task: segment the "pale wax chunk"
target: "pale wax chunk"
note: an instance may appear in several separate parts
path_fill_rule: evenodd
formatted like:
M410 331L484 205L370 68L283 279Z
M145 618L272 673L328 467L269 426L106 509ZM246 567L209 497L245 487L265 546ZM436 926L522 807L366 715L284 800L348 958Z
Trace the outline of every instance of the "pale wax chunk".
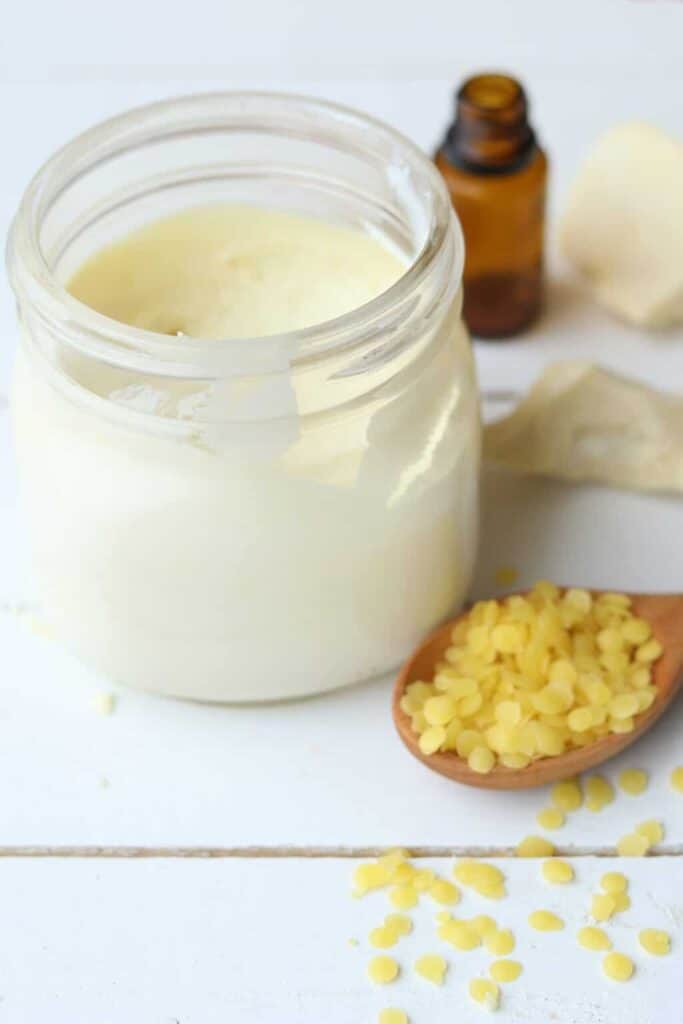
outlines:
M560 226L560 243L564 252L586 277L596 300L620 317L641 325L659 327L683 321L683 142L646 123L630 123L613 128L599 140L582 166L572 187Z
M549 366L511 414L489 425L485 430L484 451L486 458L520 471L575 480L584 480L637 490L683 491L683 397L658 391L640 382L617 375L593 364L582 362L562 362Z

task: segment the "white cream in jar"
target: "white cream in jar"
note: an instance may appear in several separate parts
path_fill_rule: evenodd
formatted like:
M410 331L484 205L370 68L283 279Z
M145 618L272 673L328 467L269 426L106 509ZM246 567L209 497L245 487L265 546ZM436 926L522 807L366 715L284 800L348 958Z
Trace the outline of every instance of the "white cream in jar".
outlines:
M40 599L58 637L115 681L163 693L216 701L256 701L309 694L370 678L396 665L424 633L461 604L469 584L476 542L479 429L476 389L468 340L460 322L457 282L445 282L440 302L409 301L394 319L374 317L352 344L298 354L321 323L348 336L356 310L368 308L410 273L405 254L375 232L264 206L223 202L191 208L120 234L115 244L93 249L79 267L68 267L66 310L96 309L98 320L156 334L148 348L172 346L171 368L120 344L100 350L90 334L59 344L69 318L46 340L27 293L17 289L26 314L12 397L16 445ZM226 339L239 338L235 372L217 371Z

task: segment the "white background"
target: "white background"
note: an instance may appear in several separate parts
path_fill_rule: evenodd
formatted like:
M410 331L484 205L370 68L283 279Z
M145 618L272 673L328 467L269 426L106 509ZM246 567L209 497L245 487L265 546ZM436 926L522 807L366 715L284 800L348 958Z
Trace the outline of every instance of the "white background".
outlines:
M500 857L511 879L511 898L493 912L516 927L526 975L507 993L501 1020L591 1024L680 1024L676 956L654 963L635 953L639 925L667 926L682 950L683 801L666 784L670 767L683 761L683 707L615 767L645 766L653 778L647 796L620 799L601 816L580 811L556 838L576 863L578 885L558 894L537 884L538 867L509 862L510 848L530 830L547 794L494 795L460 789L411 762L394 737L388 712L389 679L312 701L260 708L208 708L122 692L114 716L101 718L91 702L106 685L30 630L30 616L16 613L31 601L4 406L0 397L0 870L0 1022L12 1024L243 1024L365 1024L386 1004L405 1006L415 1024L478 1020L465 995L467 979L486 962L458 955L445 989L436 993L411 978L410 960L434 946L430 910L420 908L415 938L399 954L405 975L394 991L375 991L364 978L368 930L384 913L381 899L361 904L347 897L354 857L366 848L406 843L424 854L486 850ZM397 2L228 2L158 3L12 2L5 7L0 35L0 228L4 233L28 179L53 149L94 122L132 105L186 91L240 87L302 90L353 104L389 121L431 151L445 128L457 80L479 68L503 68L521 76L531 94L534 120L552 161L549 304L546 315L528 337L503 345L476 346L489 413L500 390L523 390L544 362L583 355L665 387L683 390L683 337L678 330L653 338L618 324L593 306L554 251L552 230L568 182L593 138L620 119L648 118L683 137L683 4L664 0L493 0ZM528 583L541 574L572 582L638 589L683 589L682 501L487 475L484 486L482 551L475 591L492 593L496 567L512 563ZM631 866L633 908L612 931L616 943L639 960L636 980L620 989L603 981L595 958L577 948L573 935L589 897L618 836L654 813L668 826L660 856ZM4 279L0 284L0 396L6 396L16 335L12 299ZM541 943L524 925L529 909L557 906L568 918L567 932ZM463 914L487 909L470 899Z

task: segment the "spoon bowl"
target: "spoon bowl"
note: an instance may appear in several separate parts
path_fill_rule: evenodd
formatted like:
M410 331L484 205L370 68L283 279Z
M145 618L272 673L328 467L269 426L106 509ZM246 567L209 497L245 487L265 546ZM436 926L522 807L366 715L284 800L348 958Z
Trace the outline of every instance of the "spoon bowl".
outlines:
M423 754L418 745L419 735L413 731L410 718L399 706L407 685L419 680L430 680L451 642L452 629L468 612L444 624L424 640L404 665L397 679L393 695L392 714L400 738L411 753L430 769L455 781L476 787L492 789L515 789L530 788L573 776L607 761L639 739L664 713L683 683L683 595L667 595L631 594L632 612L650 623L653 635L662 644L662 654L652 667L652 681L657 689L657 696L649 709L636 717L634 729L630 733L610 734L585 747L573 749L557 756L538 758L520 770L496 764L488 774L476 773L456 752L439 752L429 755ZM593 596L599 596L599 592L593 591Z

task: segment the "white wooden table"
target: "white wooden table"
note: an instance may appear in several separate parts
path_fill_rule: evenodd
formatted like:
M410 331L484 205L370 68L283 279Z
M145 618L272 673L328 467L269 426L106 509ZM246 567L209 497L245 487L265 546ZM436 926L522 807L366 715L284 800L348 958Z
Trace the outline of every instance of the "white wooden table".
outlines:
M683 798L668 787L668 773L683 760L683 703L647 738L608 768L613 779L624 766L644 767L652 775L649 791L636 799L622 795L602 815L580 810L554 838L575 864L576 885L551 889L539 882L539 864L510 858L511 847L535 827L535 814L548 798L542 791L509 795L470 791L431 774L407 756L394 735L389 714L389 678L316 699L264 707L215 708L120 691L114 715L97 715L92 701L109 687L33 630L24 538L15 494L5 397L0 399L0 926L0 1023L5 1024L319 1024L365 1024L386 1004L405 1007L413 1024L471 1023L482 1014L466 997L467 980L487 967L483 952L452 954L434 936L433 910L424 903L415 914L415 931L396 951L404 972L396 985L380 990L366 980L367 934L387 910L384 896L350 899L352 867L369 852L400 844L446 873L456 852L494 856L509 878L510 897L492 912L516 930L524 976L506 990L500 1020L545 1024L681 1024L683 1013L678 982L683 944ZM188 66L173 78L167 69L47 70L35 57L28 73L8 46L7 76L0 83L0 113L15 135L0 167L0 225L5 229L27 178L55 146L93 121L130 105L188 89L251 86L308 90L359 106L394 123L430 149L444 126L454 77L485 61L488 16L511 8L494 4L467 24L449 14L450 50L442 37L449 6L430 2L433 23L405 26L402 49L392 26L384 71L370 60L393 14L368 18L356 68L338 55L351 37L343 30L336 51L321 20L289 61L267 64L279 45L271 22L257 47L254 13L243 34L254 50L251 64L233 38L237 69L232 78L221 72L215 44L209 74ZM520 32L493 33L490 57L522 74L531 88L536 123L553 160L553 211L584 149L604 126L637 113L681 132L683 5L624 2L595 12L597 38L586 30L587 4L572 5L578 23L544 21L532 45L539 6L520 4ZM493 593L497 567L516 565L522 585L541 577L626 589L681 590L683 578L683 499L650 497L515 478L488 471L484 480L483 539L474 596ZM531 335L513 343L476 347L488 416L497 414L552 359L585 355L666 388L683 389L683 332L652 338L618 325L592 306L552 251L548 313ZM635 955L638 976L628 985L611 984L600 974L599 959L576 946L574 934L619 836L652 815L666 823L666 838L656 856L627 864L633 905L610 929L617 947ZM5 282L0 285L0 314L5 344L0 355L0 395L6 396L15 334L13 305ZM446 985L437 990L413 975L411 961L424 952L443 952L452 965ZM675 939L672 956L656 961L637 951L636 933L640 926L666 927ZM527 914L538 907L558 909L568 922L562 935L539 936L527 927ZM490 909L469 895L457 911L469 915ZM425 32L438 56L428 63ZM353 0L350 15L361 18L362 6Z

